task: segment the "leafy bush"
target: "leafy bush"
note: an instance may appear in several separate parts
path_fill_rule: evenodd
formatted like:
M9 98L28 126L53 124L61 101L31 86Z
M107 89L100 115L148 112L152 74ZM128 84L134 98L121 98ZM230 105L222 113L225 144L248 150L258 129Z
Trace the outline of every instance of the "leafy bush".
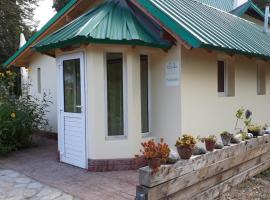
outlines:
M37 130L44 130L48 125L48 121L45 116L50 102L45 93L41 99L40 99L28 94L29 85L24 88L24 92L22 96L18 97L13 93L14 83L16 76L19 76L15 73L10 71L5 71L4 73L0 73L0 92L1 90L0 99L0 155L6 154L12 151L27 147L32 144L33 133Z

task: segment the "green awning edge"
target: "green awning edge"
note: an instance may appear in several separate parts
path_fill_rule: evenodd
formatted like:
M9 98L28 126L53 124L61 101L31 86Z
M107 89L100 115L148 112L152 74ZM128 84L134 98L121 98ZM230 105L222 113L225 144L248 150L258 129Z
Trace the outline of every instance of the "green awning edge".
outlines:
M10 64L12 62L27 48L42 34L49 28L61 17L68 11L69 11L72 6L76 3L77 3L77 0L70 0L66 6L65 6L50 19L45 25L30 38L24 45L20 48L6 61L2 64L2 67L8 67Z
M68 40L59 42L60 43L55 43L49 44L45 46L35 46L34 49L40 52L44 52L48 51L52 49L61 48L72 45L85 44L93 43L94 44L116 44L140 46L144 46L158 48L166 49L170 49L172 45L168 43L168 44L163 43L157 44L150 43L144 42L140 40L124 40L118 41L120 40L102 39L98 39L83 37L77 37Z
M198 39L183 28L179 26L179 24L172 19L166 14L164 13L152 4L151 2L143 0L131 0L135 5L138 4L147 10L151 15L157 19L171 31L173 32L189 45L194 48L198 48L202 46L202 43Z

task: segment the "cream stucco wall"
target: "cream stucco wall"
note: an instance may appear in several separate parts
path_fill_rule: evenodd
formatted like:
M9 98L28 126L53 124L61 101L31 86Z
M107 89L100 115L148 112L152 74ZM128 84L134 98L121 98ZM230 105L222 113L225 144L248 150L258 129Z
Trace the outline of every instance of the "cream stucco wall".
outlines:
M87 94L88 104L87 119L88 157L92 159L131 158L139 151L141 142L153 137L159 140L162 137L172 145L174 145L175 138L180 134L180 86L174 86L170 87L165 85L165 66L167 62L172 60L180 63L180 48L176 47L167 52L161 50L138 47L134 48L126 46L110 46L95 45L87 47L86 60ZM105 60L104 56L106 52L123 52L127 76L126 86L127 108L127 137L120 139L108 139L106 136L107 132L106 121L106 114L107 110L106 106L105 85ZM151 125L151 137L144 138L141 133L141 118L140 89L140 65L139 58L140 54L148 54L150 60L151 98L150 107L151 113L150 117Z
M217 68L216 64L218 57L223 56L215 52L207 52L206 50L196 49L189 51L182 47L182 90L181 94L182 98L182 133L191 133L195 135L200 135L217 134L225 130L233 131L235 123L235 113L238 108L242 106L249 109L253 112L253 122L261 124L270 123L270 119L269 115L270 109L270 83L269 66L270 64L263 61L258 61L244 56L234 55L233 57L227 56L227 60L230 66L235 67L235 96L227 97L219 97L217 91ZM257 95L257 64L266 66L266 95Z
M57 133L57 71L55 58L54 58L44 55L37 53L35 53L30 59L29 66L28 75L28 79L30 83L30 90L29 92L33 95L37 97L42 97L45 92L48 95L49 99L52 103L49 106L48 110L47 117L49 120L50 131ZM37 72L37 68L41 68L41 93L38 93ZM27 75L27 74L24 73L24 75Z

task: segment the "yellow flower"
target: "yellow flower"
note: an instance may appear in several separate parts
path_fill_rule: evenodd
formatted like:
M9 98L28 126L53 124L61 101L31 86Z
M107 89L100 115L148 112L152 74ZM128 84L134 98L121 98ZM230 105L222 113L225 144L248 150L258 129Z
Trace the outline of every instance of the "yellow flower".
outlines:
M10 114L11 118L15 118L16 117L16 113L14 112L13 112Z
M4 73L1 73L0 71L0 77L4 77Z

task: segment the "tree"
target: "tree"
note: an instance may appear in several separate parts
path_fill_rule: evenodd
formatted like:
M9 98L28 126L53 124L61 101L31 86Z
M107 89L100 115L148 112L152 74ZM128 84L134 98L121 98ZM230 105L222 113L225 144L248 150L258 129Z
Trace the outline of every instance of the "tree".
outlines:
M53 7L57 12L61 10L69 1L70 0L54 0Z
M258 8L262 8L260 9L264 10L266 4L269 4L269 0L254 0L252 1L260 7Z
M33 15L34 10L37 5L39 0L0 0L0 65L10 57L19 47L19 43L20 33L24 33L27 39L30 37L37 27L37 23L33 19L34 13Z

